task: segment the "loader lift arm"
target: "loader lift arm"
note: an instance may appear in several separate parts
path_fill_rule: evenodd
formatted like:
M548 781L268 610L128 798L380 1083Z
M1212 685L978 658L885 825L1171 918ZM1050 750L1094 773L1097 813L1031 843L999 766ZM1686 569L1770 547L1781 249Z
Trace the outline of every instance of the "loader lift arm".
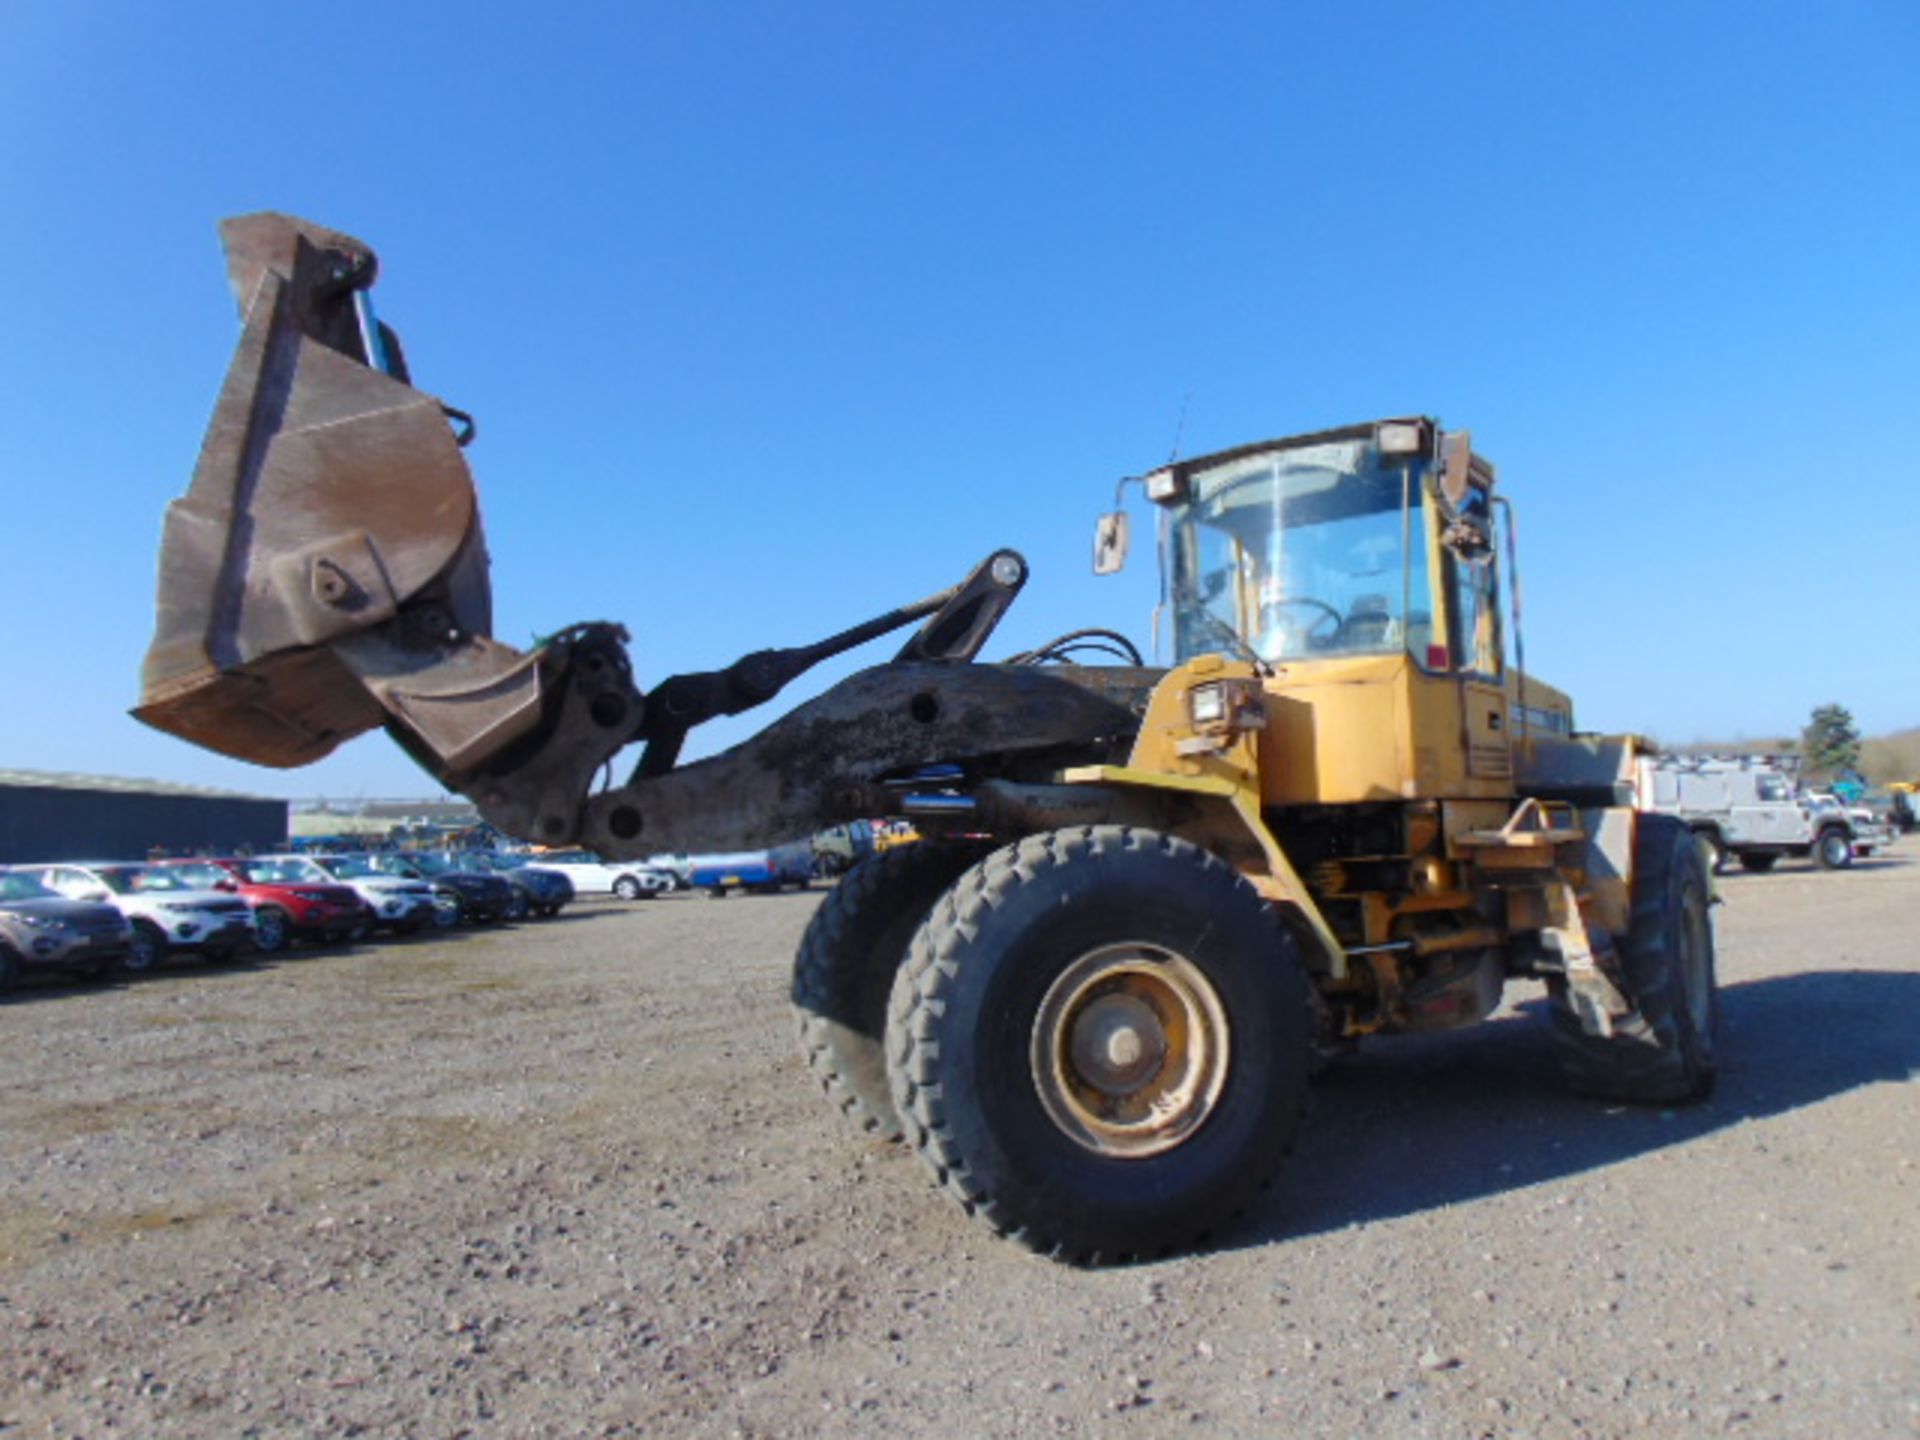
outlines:
M790 838L833 821L883 813L898 779L937 761L987 781L1031 785L1062 764L1098 762L1125 750L1153 672L971 664L1027 578L1025 560L1008 549L989 555L961 583L809 645L753 651L723 669L669 677L645 692L636 684L622 627L602 621L570 627L525 653L492 638L488 563L474 486L460 449L474 436L472 417L414 388L395 333L375 317L369 293L379 267L370 248L349 235L266 212L229 220L220 227L244 328L187 493L169 507L163 537L156 616L136 717L227 756L280 767L311 763L353 736L380 725L425 769L505 832L548 843L587 843L612 856L753 846ZM728 752L683 768L676 763L693 726L764 703L814 664L921 621L893 662L860 672ZM621 750L644 745L629 781L595 796L591 785Z

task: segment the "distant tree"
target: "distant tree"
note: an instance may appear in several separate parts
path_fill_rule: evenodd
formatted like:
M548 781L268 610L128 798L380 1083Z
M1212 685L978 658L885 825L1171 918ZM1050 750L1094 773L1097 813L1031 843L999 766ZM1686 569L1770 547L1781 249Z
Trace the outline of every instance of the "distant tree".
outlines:
M1812 773L1829 776L1858 766L1861 748L1861 735L1848 708L1834 703L1815 707L1801 737L1801 749L1807 767Z

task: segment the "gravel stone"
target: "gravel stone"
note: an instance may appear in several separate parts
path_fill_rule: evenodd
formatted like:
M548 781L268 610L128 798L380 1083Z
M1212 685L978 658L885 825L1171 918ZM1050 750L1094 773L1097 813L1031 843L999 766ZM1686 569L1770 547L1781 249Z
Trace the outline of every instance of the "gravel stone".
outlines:
M1721 876L1722 1080L1706 1106L1665 1112L1594 1104L1563 1091L1532 987L1483 1027L1368 1044L1325 1074L1292 1165L1217 1250L1120 1270L1075 1271L992 1239L932 1187L911 1154L853 1135L821 1100L795 1045L786 999L791 954L820 895L579 903L555 920L279 956L232 970L183 966L105 989L30 984L0 1008L0 1434L186 1437L885 1437L896 1440L1128 1433L1403 1437L1723 1434L1913 1440L1920 1393L1914 1279L1920 1256L1920 949L1920 842L1842 871Z

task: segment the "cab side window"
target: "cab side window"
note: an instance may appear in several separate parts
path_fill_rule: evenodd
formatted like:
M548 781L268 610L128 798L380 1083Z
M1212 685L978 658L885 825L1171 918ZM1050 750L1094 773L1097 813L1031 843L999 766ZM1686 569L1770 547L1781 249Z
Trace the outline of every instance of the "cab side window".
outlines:
M1454 620L1456 629L1453 647L1460 671L1492 678L1502 673L1502 648L1496 574L1490 550L1474 556L1450 555L1449 567L1453 573Z

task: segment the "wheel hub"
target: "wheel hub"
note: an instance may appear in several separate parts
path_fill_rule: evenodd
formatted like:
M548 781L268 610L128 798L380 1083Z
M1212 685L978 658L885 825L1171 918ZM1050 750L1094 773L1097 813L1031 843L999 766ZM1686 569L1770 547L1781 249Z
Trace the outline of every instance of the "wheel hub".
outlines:
M1149 1005L1132 995L1121 993L1101 997L1086 1005L1072 1027L1071 1052L1075 1069L1093 1086L1109 1096L1125 1096L1157 1069L1166 1053L1166 1034L1158 1016Z
M1165 1152L1188 1138L1212 1112L1226 1081L1230 1035L1224 1005L1204 972L1175 952L1143 942L1102 947L1075 960L1052 982L1036 1016L1032 1038L1032 1064L1037 1092L1048 1117L1066 1134L1097 1155L1140 1159Z

